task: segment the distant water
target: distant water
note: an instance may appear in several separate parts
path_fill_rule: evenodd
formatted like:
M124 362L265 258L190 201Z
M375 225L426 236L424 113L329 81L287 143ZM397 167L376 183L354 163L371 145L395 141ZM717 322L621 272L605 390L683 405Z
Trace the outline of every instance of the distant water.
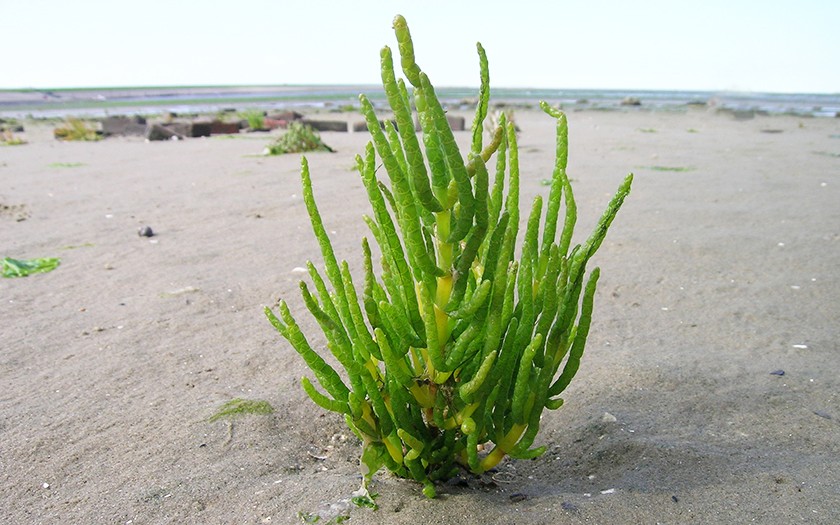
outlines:
M633 99L640 101L640 107L667 110L684 108L688 106L707 106L726 110L774 114L789 114L805 116L822 116L835 117L840 111L840 94L786 94L696 91L628 91L606 90L508 90L501 89L496 91L496 95L500 97L547 100L569 105L588 105L608 108L621 105L622 101Z
M76 116L95 117L122 114L152 114L165 112L186 113L200 113L257 108L269 110L283 110L307 107L349 109L358 106L358 93L365 93L376 103L384 104L384 94L378 86L290 86L224 87L121 88L0 91L0 116L19 118L30 116L37 118ZM834 117L840 114L840 94L784 94L693 91L597 90L530 89L495 88L491 90L491 102L519 105L534 105L541 100L569 109L682 111L693 106L714 108L725 111L822 117ZM437 88L438 96L450 107L467 107L476 100L477 88ZM626 105L631 100L638 101L638 105Z

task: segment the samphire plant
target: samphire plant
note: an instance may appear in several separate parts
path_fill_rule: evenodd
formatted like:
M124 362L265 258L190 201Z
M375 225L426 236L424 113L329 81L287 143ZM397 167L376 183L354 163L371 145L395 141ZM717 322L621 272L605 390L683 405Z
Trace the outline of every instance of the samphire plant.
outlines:
M488 145L482 141L489 96L487 58L479 43L481 84L469 153L463 158L432 85L415 61L413 45L404 17L394 19L402 70L411 87L395 76L391 49L381 50L381 76L397 126L387 120L381 125L368 98L359 96L372 141L356 160L374 213L364 218L381 253L381 272L376 273L369 241L363 238L364 276L357 285L346 261L338 262L315 202L307 159L302 159L303 196L323 257L325 276L310 262L308 268L314 291L304 282L299 283L304 302L325 335L332 357L344 370L342 375L311 347L284 300L264 313L307 363L321 388L304 376L302 387L318 406L341 414L362 443L363 490L375 472L384 466L397 475L419 481L426 496L435 497L434 482L452 477L460 467L478 475L497 465L504 457L532 458L544 453L545 447L532 448L544 409L557 409L564 403L560 396L578 371L590 326L599 269L585 270L630 189L632 174L625 179L586 242L571 245L577 209L567 173L567 121L564 114L543 102L540 107L556 121L556 161L544 218L542 197L536 197L528 215L518 258L515 251L520 227L518 154L515 129L503 116ZM412 105L422 127L422 140L414 132ZM388 185L377 178L387 173Z

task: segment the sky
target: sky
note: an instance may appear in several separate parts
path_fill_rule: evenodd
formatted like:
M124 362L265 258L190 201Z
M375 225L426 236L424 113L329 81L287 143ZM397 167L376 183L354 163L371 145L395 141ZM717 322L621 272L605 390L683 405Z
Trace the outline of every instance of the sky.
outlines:
M379 49L385 44L397 49L390 22L398 12L406 17L414 39L417 61L435 85L473 87L479 83L475 42L482 42L490 61L491 86L572 89L631 89L817 93L840 93L840 0L711 0L705 1L587 0L485 0L481 1L397 0L239 0L235 1L193 0L0 0L0 30L4 49L0 57L0 88L321 84L379 84Z

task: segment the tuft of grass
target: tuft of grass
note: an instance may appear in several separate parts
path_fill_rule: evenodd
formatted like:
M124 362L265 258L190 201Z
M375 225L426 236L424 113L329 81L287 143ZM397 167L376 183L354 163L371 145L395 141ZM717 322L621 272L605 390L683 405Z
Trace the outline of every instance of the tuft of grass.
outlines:
M89 126L82 120L75 118L70 118L65 121L64 126L60 127L54 129L54 135L56 139L67 141L97 141L102 138L100 133L95 129Z
M314 151L322 151L333 152L334 150L322 141L319 134L308 125L293 120L289 125L288 130L267 147L264 152L265 155L278 155L290 153L300 153Z
M209 418L208 422L214 422L222 418L231 417L248 414L265 415L272 413L274 409L267 401L259 400L250 400L238 398L234 398L221 406L217 412Z

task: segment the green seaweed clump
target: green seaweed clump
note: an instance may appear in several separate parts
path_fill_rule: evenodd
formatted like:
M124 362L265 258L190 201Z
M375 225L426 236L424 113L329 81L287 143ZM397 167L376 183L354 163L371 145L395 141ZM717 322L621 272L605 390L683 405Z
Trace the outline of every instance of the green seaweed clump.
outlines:
M49 272L58 267L60 263L60 259L56 258L41 258L25 260L14 259L9 257L2 258L2 277L6 278L23 277L36 273L44 273Z
M259 400L249 400L238 398L234 398L221 406L218 412L209 418L209 422L214 422L222 418L247 414L266 415L271 413L275 410L267 401Z

